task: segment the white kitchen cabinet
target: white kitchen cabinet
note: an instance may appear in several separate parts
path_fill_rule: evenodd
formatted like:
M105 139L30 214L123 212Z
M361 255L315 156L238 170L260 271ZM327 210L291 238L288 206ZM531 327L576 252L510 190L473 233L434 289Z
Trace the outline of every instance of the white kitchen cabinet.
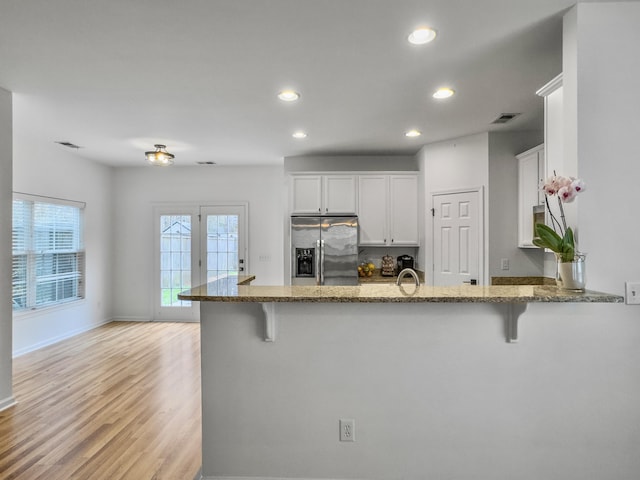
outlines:
M545 154L544 145L540 145L520 154L516 157L518 161L518 246L522 248L538 248L533 245L532 241L534 233L533 206L544 206L544 194L540 188L545 176Z
M359 176L358 185L358 211L360 230L360 245L377 246L418 246L419 242L418 229L418 179L416 175L367 174Z
M564 137L564 118L562 74L560 74L535 93L544 98L544 145L547 176L553 176L555 171L557 175L566 176L574 175L576 172L567 172L564 163Z
M300 214L319 214L321 210L322 200L322 176L318 175L306 175L302 176L291 176L291 213Z
M575 122L567 121L565 113L565 103L563 87L563 75L561 73L535 93L544 98L544 136L546 172L545 177L556 175L566 177L576 177L578 172L577 155L575 151L576 139ZM578 225L578 216L577 212L578 202L564 204L565 220L568 226L572 227L576 234ZM555 217L560 221L560 212L555 198L549 203ZM547 224L551 225L549 216L547 214Z
M356 206L357 197L356 192L357 190L356 175L327 175L323 177L323 203L322 208L324 214L343 214L341 213L354 214L357 212L357 204Z
M418 221L418 179L416 175L391 175L389 179L390 203L389 216L391 241L393 245L409 245L416 246L419 244Z
M387 245L387 221L388 175L360 175L358 182L358 193L359 241L360 245Z
M341 214L356 214L357 186L355 175L334 175L291 175L291 214L320 214L324 215Z

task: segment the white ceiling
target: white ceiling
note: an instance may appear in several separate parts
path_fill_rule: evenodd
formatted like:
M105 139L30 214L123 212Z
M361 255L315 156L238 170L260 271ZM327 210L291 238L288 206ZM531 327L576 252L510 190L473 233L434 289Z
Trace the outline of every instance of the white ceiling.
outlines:
M496 131L542 129L542 101L534 92L561 71L561 17L573 0L56 0L0 0L0 86L15 93L16 120L30 116L29 133L35 141L49 142L52 149L64 149L54 141L69 141L82 147L73 154L113 166L144 166L144 150L151 150L154 143L165 143L179 166L214 160L220 165L280 164L285 156L309 154L366 153L415 153L423 144L487 130ZM405 39L413 28L422 24L432 25L439 32L434 42L424 46L410 45ZM289 104L277 100L276 93L286 86L302 93L300 101ZM452 99L436 101L430 96L437 87L446 85L458 92ZM507 125L491 127L490 123L503 112L523 114ZM420 128L424 136L409 140L403 133L410 128ZM290 136L297 129L308 131L308 138L299 141Z

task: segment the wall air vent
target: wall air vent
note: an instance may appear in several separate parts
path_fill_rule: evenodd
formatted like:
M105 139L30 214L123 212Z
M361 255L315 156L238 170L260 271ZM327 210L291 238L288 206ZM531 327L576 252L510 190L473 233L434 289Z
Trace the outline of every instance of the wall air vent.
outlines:
M499 117L492 122L490 123L495 124L503 124L508 122L521 114L519 113L502 113Z
M56 143L69 148L77 149L81 148L81 147L68 141L57 141L54 143Z
M213 161L197 161L199 162L195 162L199 165L214 165L217 163Z

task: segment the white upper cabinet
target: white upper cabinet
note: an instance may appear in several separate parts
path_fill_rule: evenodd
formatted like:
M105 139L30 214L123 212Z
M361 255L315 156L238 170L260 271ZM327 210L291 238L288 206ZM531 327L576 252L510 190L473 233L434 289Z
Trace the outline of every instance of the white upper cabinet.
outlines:
M565 116L564 105L563 76L560 74L535 93L544 98L544 123L545 167L545 177L549 177L555 174L564 177L577 176L578 170L577 160L572 160L571 151L567 147L570 143L564 144L571 139L571 135L573 122L568 122ZM577 212L578 202L564 204L565 220L568 226L572 227L576 233L578 217ZM550 203L551 209L556 217L560 220L560 212L555 198ZM550 226L550 219L547 213L546 221Z
M390 233L392 245L418 245L419 241L418 224L418 177L415 175L393 175L389 177L390 187L390 209L389 216L391 228Z
M386 245L388 236L387 232L389 228L387 224L388 218L387 206L388 190L388 175L361 175L359 178L359 188L358 186L359 198L358 202L359 208L358 212L359 222L359 241L360 245Z
M565 176L574 175L574 172L565 172L564 158L563 97L562 74L560 74L535 93L544 98L544 145L546 166L545 170L548 177L554 175L554 170L558 175Z
M321 210L322 194L322 177L318 175L316 176L292 176L291 181L291 213L304 214L319 214Z
M340 214L356 214L357 210L356 175L291 175L291 214L325 215Z
M357 208L356 202L357 200L356 190L357 192L356 175L327 175L323 177L324 184L323 193L323 213L328 214L357 213Z
M517 155L518 165L518 246L524 248L531 248L535 247L532 242L534 234L534 229L533 206L544 206L544 194L540 188L544 178L545 172L545 159L544 144Z
M374 246L419 246L418 221L418 175L395 175L371 174L359 176L359 208L358 212L360 229L360 244Z

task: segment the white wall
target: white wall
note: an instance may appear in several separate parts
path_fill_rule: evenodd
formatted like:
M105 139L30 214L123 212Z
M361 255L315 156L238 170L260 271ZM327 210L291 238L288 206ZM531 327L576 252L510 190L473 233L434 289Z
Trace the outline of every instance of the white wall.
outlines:
M282 167L209 167L157 168L145 166L138 168L116 168L113 194L115 218L114 223L115 248L113 262L115 266L114 281L114 317L122 319L151 320L153 315L152 306L154 276L153 204L180 204L213 205L217 203L248 202L249 228L249 272L256 275L255 284L283 284L283 202L285 185Z
M520 344L504 344L503 307L486 305L407 305L400 316L397 305L330 305L327 309L285 304L277 307L282 315L275 344L260 340L262 311L257 306L236 318L217 317L220 321L202 325L206 341L220 342L220 348L203 349L204 366L216 358L234 366L233 375L216 377L231 388L218 388L204 407L224 411L213 425L205 425L203 464L207 475L265 476L311 478L360 478L537 480L636 479L640 470L640 374L640 307L620 304L532 304L520 319ZM576 34L577 49L565 49L564 75L574 74L577 82L565 84L565 94L576 98L578 172L590 188L578 199L582 247L588 252L587 288L623 294L625 280L640 280L640 223L634 208L640 171L637 146L640 64L636 61L640 35L640 3L581 4L565 20L575 23L564 31ZM338 418L356 419L356 443L338 443ZM470 142L478 152L483 153L482 142ZM218 304L213 309L233 306Z
M417 171L417 160L415 156L411 155L328 155L324 156L318 155L306 155L304 156L292 156L284 158L284 168L286 173L312 171L351 171L355 172L366 171Z
M10 92L0 88L0 272L2 272L0 276L0 411L13 403L12 390L12 339L11 278L12 262L11 258L12 192L12 97Z
M112 273L111 244L112 222L111 208L112 200L112 169L80 158L73 151L54 143L58 138L52 138L46 143L37 142L31 135L32 131L43 127L30 97L14 93L14 139L13 190L19 192L86 202L85 218L86 280L86 299L63 306L14 315L13 348L14 354L21 354L95 327L111 320L111 277Z
M491 276L538 276L542 274L542 258L538 251L525 251L517 248L517 187L518 183L516 155L542 142L541 132L490 133L487 132L423 146L418 155L418 160L424 181L424 215L430 215L431 195L436 192L483 187L485 211L484 233L485 277L488 283ZM420 259L420 265L432 265L432 221L426 217ZM503 257L510 260L510 271L500 271L500 261Z
M203 303L202 339L203 391L203 473L206 478L226 477L409 480L435 479L548 480L632 480L640 472L637 382L637 336L620 336L620 320L598 314L606 310L619 311L625 307L588 304L532 304L521 319L520 344L505 343L504 329L505 304L360 304L276 303L277 337L274 343L262 341L264 314L258 304ZM338 440L340 418L355 419L355 443L343 443Z
M488 163L489 159L489 151L488 132L425 145L417 155L419 167L424 183L424 215L430 215L432 204L432 197L433 193L470 188L484 187L484 205L487 205L489 177ZM433 281L430 269L433 263L432 256L433 252L432 239L432 220L428 217L424 222L425 237L421 245L419 263L425 266L427 284ZM485 223L483 227L485 234L485 250L487 245L488 216L485 216Z
M577 142L578 172L589 188L577 199L581 249L587 253L587 280L590 288L606 290L622 294L625 280L640 280L640 256L638 249L640 238L640 223L638 215L638 181L640 177L640 156L638 149L640 90L640 64L637 60L637 49L640 44L640 3L636 2L610 4L579 4L576 13L565 18L565 31L577 35L577 42L565 41L563 73L568 79L577 78L577 91L571 91L572 80L564 85L565 97L576 100L564 106L567 115L577 117ZM640 335L640 307L631 306L624 309L625 317L628 321L620 331L621 335ZM633 384L640 392L640 376L636 375ZM640 364L640 348L633 356ZM592 34L597 30L601 32L596 37ZM574 104L578 110L570 110Z
M517 247L518 241L518 163L515 156L543 142L542 130L538 132L504 133L489 133L489 178L488 209L489 221L488 270L489 278L496 276L543 276L543 252L539 249L523 249ZM504 258L508 259L510 268L507 272L501 269L501 260Z

